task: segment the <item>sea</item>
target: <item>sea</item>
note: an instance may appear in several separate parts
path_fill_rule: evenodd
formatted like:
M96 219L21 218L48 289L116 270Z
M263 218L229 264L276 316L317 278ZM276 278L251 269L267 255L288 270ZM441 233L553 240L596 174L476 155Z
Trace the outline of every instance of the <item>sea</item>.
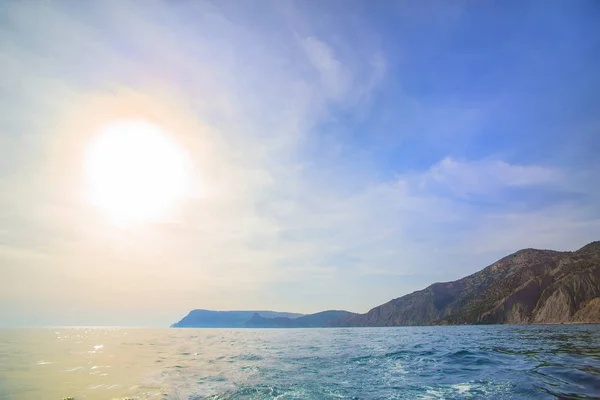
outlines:
M79 400L143 399L177 400L218 399L581 399L600 398L600 325L497 325L493 326L460 326L310 329L167 329L84 327L62 327L0 330L0 400L61 400L67 397Z

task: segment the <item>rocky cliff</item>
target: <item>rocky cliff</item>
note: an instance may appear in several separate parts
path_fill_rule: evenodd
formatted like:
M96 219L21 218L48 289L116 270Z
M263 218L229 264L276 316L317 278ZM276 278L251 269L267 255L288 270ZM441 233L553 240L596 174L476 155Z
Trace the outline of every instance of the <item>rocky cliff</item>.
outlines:
M508 256L480 271L457 281L433 284L425 289L390 301L363 314L345 317L336 322L336 326L382 326L443 324L562 323L600 323L600 242L593 242L574 252L562 252L543 250L525 249Z

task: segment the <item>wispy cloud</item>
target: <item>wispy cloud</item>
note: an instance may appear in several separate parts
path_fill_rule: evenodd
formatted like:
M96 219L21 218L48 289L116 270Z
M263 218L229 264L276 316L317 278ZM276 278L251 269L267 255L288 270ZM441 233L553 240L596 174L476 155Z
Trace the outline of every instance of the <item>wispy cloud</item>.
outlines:
M311 63L318 72L322 84L324 89L328 95L335 99L343 98L347 93L350 88L351 78L348 71L344 68L342 64L335 56L331 48L325 43L313 37L309 37L302 40L302 45Z
M497 160L459 161L448 157L435 164L424 174L420 174L413 178L420 188L437 186L442 187L455 194L465 197L475 194L489 194L509 188L529 188L552 187L563 188L566 184L566 175L558 168L534 165L520 165L510 164L505 161Z

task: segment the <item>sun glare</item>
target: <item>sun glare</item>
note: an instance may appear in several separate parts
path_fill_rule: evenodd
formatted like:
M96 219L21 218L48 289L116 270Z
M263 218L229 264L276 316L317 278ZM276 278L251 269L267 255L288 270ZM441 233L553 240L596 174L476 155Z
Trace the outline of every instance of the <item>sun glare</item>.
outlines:
M144 121L124 121L109 125L102 129L90 144L85 161L85 173L89 189L90 200L95 205L103 209L117 225L127 225L134 222L149 221L163 216L174 203L185 195L188 187L189 167L186 153L164 132L157 126Z

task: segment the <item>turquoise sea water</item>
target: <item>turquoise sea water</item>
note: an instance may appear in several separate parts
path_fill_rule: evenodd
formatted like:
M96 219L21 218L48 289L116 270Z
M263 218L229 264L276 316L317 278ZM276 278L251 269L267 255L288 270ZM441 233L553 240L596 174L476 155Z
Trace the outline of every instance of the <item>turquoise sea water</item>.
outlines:
M76 399L112 399L116 398L155 399L543 399L559 398L572 399L600 398L600 325L558 325L554 326L471 326L330 329L156 329L134 328L49 328L0 331L0 398L4 400L55 399L72 396Z

